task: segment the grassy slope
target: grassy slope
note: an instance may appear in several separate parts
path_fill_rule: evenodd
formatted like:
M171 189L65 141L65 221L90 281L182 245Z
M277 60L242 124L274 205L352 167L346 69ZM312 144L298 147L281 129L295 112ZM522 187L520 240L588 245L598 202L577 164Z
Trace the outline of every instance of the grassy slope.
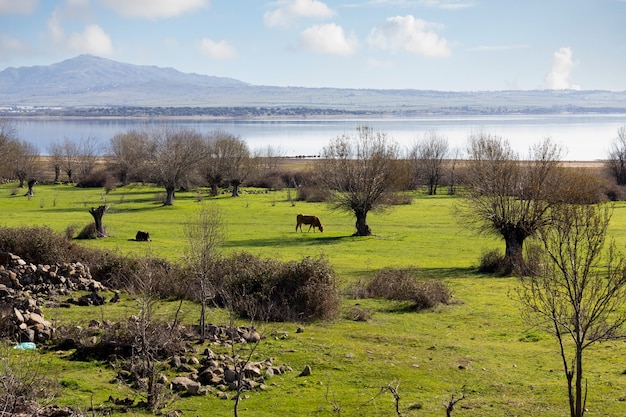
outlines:
M477 416L527 415L560 416L566 414L565 383L554 340L521 320L517 304L508 296L515 290L515 279L479 276L471 269L484 249L502 246L497 240L477 237L458 225L453 213L456 197L417 197L411 205L399 206L385 213L371 213L369 223L376 236L352 239L353 219L348 215L329 211L325 204L291 203L284 192L204 199L219 204L228 226L228 251L249 251L255 254L287 260L323 254L333 263L344 285L385 266L417 266L427 275L447 281L454 294L455 303L429 312L411 313L396 304L377 300L345 300L345 307L358 304L375 312L369 323L344 320L307 326L304 333L295 334L296 324L284 323L261 325L266 337L257 350L256 359L275 357L278 363L289 363L297 372L271 379L268 392L253 393L242 403L240 415L338 415L333 406L340 407L343 415L389 416L394 414L392 397L387 393L369 402L385 384L398 382L403 412L410 405L421 404L421 410L410 411L409 415L444 416L443 403L465 386L468 397L457 406L454 416ZM36 186L36 196L29 201L19 194L11 196L11 185L0 186L0 225L48 225L59 232L72 224L80 228L92 220L87 210L106 201L112 207L103 220L112 237L86 243L124 252L149 253L181 261L185 248L184 225L199 204L196 193L180 193L174 207L161 207L154 202L159 189L141 188L121 188L105 196L98 190L84 190L63 186ZM624 413L623 392L625 361L620 354L623 343L603 344L588 351L587 374L590 389L588 407L593 415L619 415ZM72 389L65 389L60 402L85 407L91 402L101 404L110 395L125 396L123 388L108 384L114 370L97 368L97 364L68 362L51 354L42 359L50 372L60 369L63 384ZM80 319L113 319L137 312L131 299L119 305L107 305L100 309L47 310L46 317L65 324ZM209 397L181 399L172 405L190 415L232 415L232 402ZM295 233L295 215L300 212L319 214L325 226L325 233ZM616 237L624 236L626 205L616 207L612 230ZM131 240L138 229L150 231L154 242L140 243ZM184 309L186 321L195 321L198 308L188 303ZM303 379L295 376L306 363L313 367L313 375ZM287 331L287 339L272 337L275 331ZM219 311L210 320L224 323ZM165 305L162 314L173 306ZM624 238L617 245L623 248Z

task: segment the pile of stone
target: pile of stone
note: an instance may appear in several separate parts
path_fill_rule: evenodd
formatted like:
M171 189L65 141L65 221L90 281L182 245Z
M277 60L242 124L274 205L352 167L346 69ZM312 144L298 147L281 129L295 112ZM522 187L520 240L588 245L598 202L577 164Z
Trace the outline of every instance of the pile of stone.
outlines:
M279 366L274 364L275 358L268 358L263 361L246 361L240 357L216 354L211 349L206 348L201 360L194 356L173 356L169 362L169 367L177 376L170 381L163 374L159 379L160 383L181 394L192 395L203 395L212 394L224 399L229 398L228 391L243 392L267 389L265 383L267 378L293 371L291 367L284 365ZM132 382L133 377L130 371L122 369L118 373L115 382Z
M49 265L35 265L26 262L18 256L10 253L0 252L0 321L2 325L1 332L3 337L17 338L19 342L43 342L51 338L54 330L50 322L44 319L41 307L45 301L55 296L67 295L74 291L89 291L93 294L107 289L99 282L91 278L89 268L78 262Z

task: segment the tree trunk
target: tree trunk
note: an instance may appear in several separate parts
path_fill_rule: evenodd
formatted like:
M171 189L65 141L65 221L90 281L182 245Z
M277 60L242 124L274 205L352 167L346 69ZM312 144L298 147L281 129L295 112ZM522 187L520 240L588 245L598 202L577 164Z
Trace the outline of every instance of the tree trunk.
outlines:
M241 181L237 180L233 180L232 182L231 180L232 187L233 185L232 197L238 197L240 196L239 192L239 188L241 183Z
M503 234L506 246L504 259L503 259L505 268L504 273L507 275L511 274L515 269L523 266L523 245L525 238L515 231Z
M217 196L219 192L218 187L218 183L211 183L211 195L213 196Z
M166 206L172 206L173 204L174 197L175 191L175 187L171 186L167 186L166 189L166 197L165 201L163 205Z
M98 238L106 237L106 233L103 226L102 219L104 215L108 208L109 207L104 205L97 208L91 208L89 212L93 216L95 224L96 234Z
M59 165L55 165L54 168L55 175L54 180L54 182L55 184L59 183L60 173L61 175L61 168Z
M357 231L355 232L354 236L368 236L372 235L370 227L367 224L366 219L367 215L367 211L362 211L359 210L355 211L356 219L356 227Z
M584 411L583 390L582 382L583 376L583 362L582 355L583 357L582 347L578 346L576 354L575 385L575 417L583 417L585 410Z
M68 181L69 183L73 183L72 173L73 173L71 169L70 169L66 171L66 173L68 177Z
M30 197L34 196L34 186L36 182L36 180L34 179L32 179L28 181L28 190L26 194L25 195L30 198Z

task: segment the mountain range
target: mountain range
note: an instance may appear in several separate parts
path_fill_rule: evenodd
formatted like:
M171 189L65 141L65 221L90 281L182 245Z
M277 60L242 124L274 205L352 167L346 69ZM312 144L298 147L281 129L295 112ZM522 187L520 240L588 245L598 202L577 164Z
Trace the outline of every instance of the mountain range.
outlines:
M264 107L327 109L339 109L343 111L374 111L393 114L411 114L444 113L448 114L479 113L497 114L510 113L607 112L626 113L626 91L620 92L592 90L519 90L462 92L404 89L391 90L287 87L254 85L231 78L186 73L170 68L127 64L91 55L82 55L50 65L13 68L8 68L0 72L0 107L49 106L69 108L74 107Z

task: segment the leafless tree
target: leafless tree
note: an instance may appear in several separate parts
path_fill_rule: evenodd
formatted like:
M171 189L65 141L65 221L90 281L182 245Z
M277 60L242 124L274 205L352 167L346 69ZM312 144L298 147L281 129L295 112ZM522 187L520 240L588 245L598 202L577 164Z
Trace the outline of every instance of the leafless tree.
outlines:
M543 249L534 252L535 274L522 278L518 295L529 318L538 318L556 338L567 382L570 417L582 417L586 411L587 385L584 381L584 351L598 342L623 339L626 335L623 329L626 318L623 302L626 296L625 258L617 253L614 242L606 246L606 236L612 212L611 205L605 204L561 204L551 210L552 226L541 230L539 236Z
M233 187L232 194L233 197L238 197L240 194L240 187L246 179L250 173L251 169L250 151L246 142L243 139L237 138L230 141L229 144L228 153L225 159L226 161L226 177L229 181L231 186Z
M100 157L102 153L102 147L95 136L89 136L81 138L76 144L75 147L77 151L76 157L79 179L83 179L91 174L96 165L98 157Z
M63 164L63 153L61 145L57 142L52 142L49 146L47 150L49 157L50 164L54 171L54 184L59 183Z
M463 181L466 200L462 218L465 224L475 228L479 233L496 234L504 239L506 247L504 260L505 266L505 273L510 274L514 268L523 266L523 244L527 238L534 235L543 227L549 223L548 213L550 208L555 202L555 194L558 194L558 180L560 173L560 148L547 139L537 145L531 147L527 160L521 161L517 153L511 147L508 141L500 137L482 133L470 136L467 152L468 158Z
M428 187L428 195L434 195L437 193L438 185L444 174L445 160L449 152L449 147L447 138L435 132L430 132L414 144L410 152L410 160L412 164L413 178L419 181L424 181Z
M388 201L387 197L392 190L390 185L393 179L394 169L399 153L397 144L388 138L385 133L376 131L372 128L367 126L361 126L356 129L356 135L343 134L334 139L322 151L323 156L318 166L320 182L326 187L334 192L334 199L333 204L336 209L354 213L356 220L356 229L355 236L366 236L371 235L371 230L367 223L367 214L374 209L384 207Z
M126 185L131 181L137 181L146 170L146 163L149 157L153 152L149 138L148 132L144 131L131 129L125 132L116 134L111 138L109 146L109 153L111 157L110 164L110 168L117 173L118 178L122 185Z
M196 131L185 128L174 129L167 126L162 129L153 131L151 135L152 148L154 152L150 161L153 171L152 175L155 182L166 188L166 195L164 206L172 206L176 189L192 181L196 168L205 158L205 141L202 135Z
M32 143L24 141L19 140L12 142L11 163L12 170L19 182L19 187L23 188L26 181L37 177L39 173L39 151Z
M206 147L207 157L200 166L200 174L211 188L211 194L216 196L220 185L231 180L232 172L237 170L232 165L238 163L238 155L246 147L242 146L242 142L240 138L230 133L221 130L217 130L206 136Z
M192 282L191 289L199 300L201 305L201 310L199 323L201 337L205 339L206 333L205 319L208 303L216 296L216 290L212 284L212 275L216 261L221 258L223 245L226 239L225 225L218 207L213 204L209 206L203 204L194 218L190 219L186 225L186 232L188 239L188 243L186 259L192 274Z
M11 156L13 149L13 144L18 141L17 129L12 121L8 119L0 119L0 176L6 178L10 178L13 174L10 169Z
M608 153L608 158L605 164L606 168L616 181L618 185L626 185L626 126L623 126L618 129L617 136L613 141L610 149Z
M66 137L60 142L53 142L50 146L49 152L50 152L53 162L58 165L59 173L62 169L67 176L69 183L73 183L75 178L74 175L78 168L79 148L76 142ZM56 171L57 167L55 165L55 178L56 176Z

